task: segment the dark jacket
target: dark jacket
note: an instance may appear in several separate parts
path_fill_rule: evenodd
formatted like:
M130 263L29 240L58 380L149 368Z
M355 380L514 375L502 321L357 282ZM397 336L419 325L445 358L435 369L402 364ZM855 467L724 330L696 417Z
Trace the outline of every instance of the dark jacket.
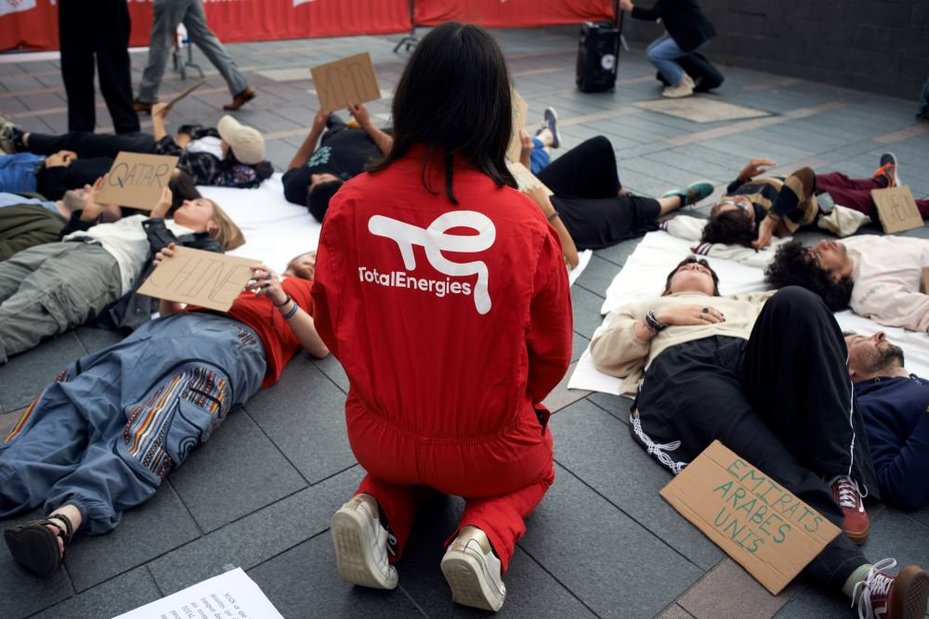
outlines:
M632 18L653 21L660 19L668 33L671 37L683 51L689 52L715 37L716 32L714 27L701 10L696 0L658 0L651 9L642 9L636 6L631 13Z
M34 246L59 240L61 231L65 226L64 218L39 204L17 204L0 208L0 261L6 260L19 251Z

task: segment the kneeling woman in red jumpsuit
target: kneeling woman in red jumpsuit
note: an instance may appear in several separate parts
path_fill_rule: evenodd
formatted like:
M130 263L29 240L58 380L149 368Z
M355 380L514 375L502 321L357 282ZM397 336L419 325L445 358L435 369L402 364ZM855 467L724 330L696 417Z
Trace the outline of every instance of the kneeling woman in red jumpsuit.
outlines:
M571 354L572 320L566 268L557 236L536 204L518 191L503 161L511 130L510 81L501 51L488 33L475 26L447 23L431 31L417 46L399 82L393 101L394 146L372 170L347 182L333 199L322 229L314 291L314 315L320 335L344 367L351 384L346 403L347 429L353 452L367 473L355 496L332 517L332 532L340 577L358 585L392 590L399 580L394 564L402 554L419 504L435 491L465 497L465 508L440 565L457 603L498 611L506 598L502 576L525 529L524 518L536 507L554 480L552 440L547 424L549 413L540 403L565 374Z

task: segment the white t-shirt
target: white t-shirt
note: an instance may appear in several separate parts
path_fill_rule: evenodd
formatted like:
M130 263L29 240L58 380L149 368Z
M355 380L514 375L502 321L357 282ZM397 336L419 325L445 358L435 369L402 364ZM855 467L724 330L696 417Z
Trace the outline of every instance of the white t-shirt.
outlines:
M85 231L77 231L63 237L63 241L90 238L100 243L105 250L115 258L120 269L122 290L121 295L130 291L134 281L140 272L150 252L150 245L142 223L150 217L143 215L133 215L112 223L98 224ZM177 236L195 232L178 224L172 220L165 220L166 227Z

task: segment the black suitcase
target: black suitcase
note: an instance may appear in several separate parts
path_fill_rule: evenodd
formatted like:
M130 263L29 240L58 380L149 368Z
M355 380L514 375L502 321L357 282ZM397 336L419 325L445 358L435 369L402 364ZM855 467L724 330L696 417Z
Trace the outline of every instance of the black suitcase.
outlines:
M581 28L577 60L576 79L577 87L583 92L601 92L614 90L616 79L621 30L617 25L609 21L585 22Z

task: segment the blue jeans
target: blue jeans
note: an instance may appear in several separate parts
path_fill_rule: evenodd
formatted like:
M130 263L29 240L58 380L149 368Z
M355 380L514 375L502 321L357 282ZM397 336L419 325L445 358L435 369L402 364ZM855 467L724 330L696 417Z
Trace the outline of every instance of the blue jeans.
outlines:
M18 193L25 192L35 192L37 188L36 172L43 161L45 157L28 153L16 153L18 154L0 156L0 192Z
M206 441L230 411L240 406L260 388L266 369L266 354L254 330L232 319L198 312L183 312L147 323L123 341L85 357L68 367L31 405L6 438L0 437L0 519L44 505L45 514L67 503L78 507L84 521L81 529L92 535L103 534L118 525L123 512L151 498L167 473L183 463L192 449Z
M667 81L672 85L677 85L684 79L685 73L679 64L674 61L704 47L705 43L690 51L683 51L669 35L665 35L649 44L646 50L647 57Z
M537 174L548 166L551 161L550 155L543 144L541 140L537 138L532 139L533 148L530 154L530 169L533 174Z

